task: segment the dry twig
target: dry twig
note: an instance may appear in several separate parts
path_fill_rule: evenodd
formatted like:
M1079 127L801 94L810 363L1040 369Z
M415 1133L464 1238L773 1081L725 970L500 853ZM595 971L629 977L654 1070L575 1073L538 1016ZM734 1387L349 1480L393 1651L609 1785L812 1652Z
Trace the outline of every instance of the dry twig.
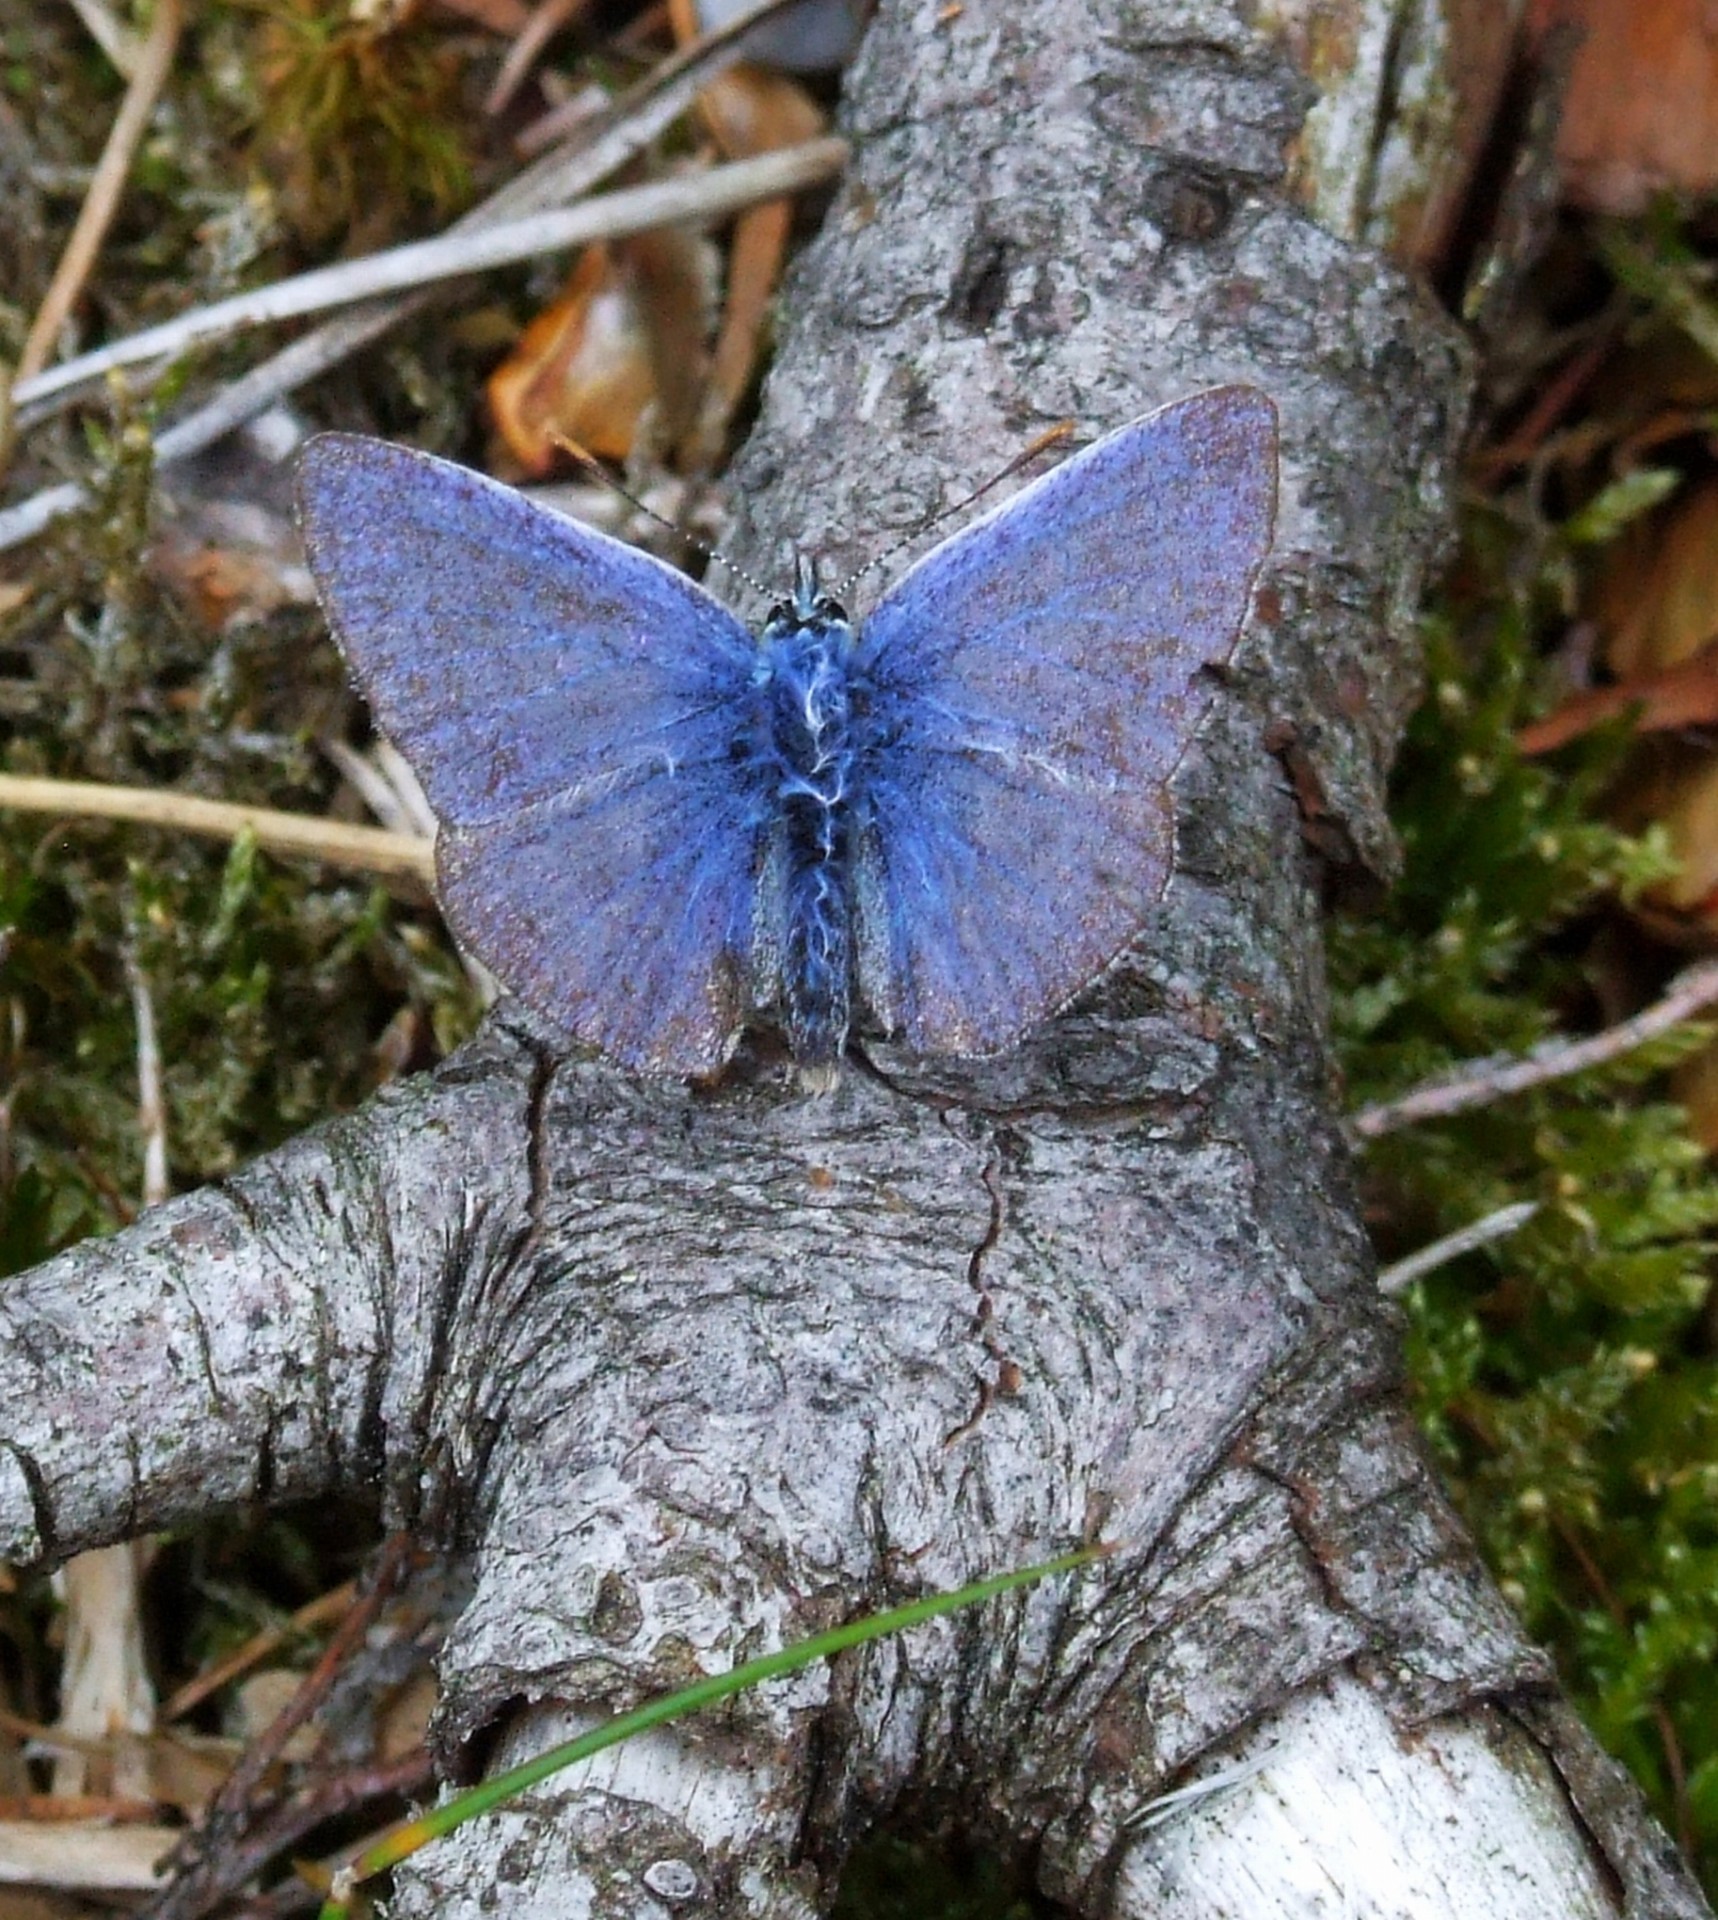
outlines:
M137 149L171 67L183 23L183 0L157 0L153 22L70 238L22 348L14 375L14 390L45 368L62 328L84 286L115 213Z
M584 10L590 0L542 0L510 48L484 104L484 111L493 117L505 110L549 41Z
M1465 1064L1394 1099L1361 1108L1348 1118L1351 1135L1365 1141L1425 1120L1445 1118L1614 1060L1685 1022L1718 999L1718 960L1707 960L1679 973L1662 998L1632 1017L1600 1033L1575 1041L1556 1040L1544 1043L1522 1056L1494 1056Z
M141 38L121 23L105 0L69 0L72 9L118 73L129 83L135 78L141 53Z
M410 1537L398 1532L383 1543L365 1589L333 1634L289 1703L263 1733L249 1745L210 1804L198 1829L178 1848L173 1879L143 1912L139 1920L188 1920L207 1911L212 1901L248 1879L260 1863L251 1856L248 1844L254 1798L293 1735L322 1708L340 1672L369 1631L410 1566L413 1551ZM234 1866L241 1867L236 1880L229 1875ZM285 1840L270 1844L269 1853Z
M139 1124L144 1136L144 1155L142 1205L149 1208L167 1199L169 1190L165 1098L152 991L135 952L128 947L124 955L124 968L133 1004L136 1031Z
M261 1630L233 1652L183 1685L163 1704L159 1715L164 1724L182 1717L207 1698L297 1637L346 1614L357 1597L356 1582L348 1581L300 1607L283 1624Z
M239 803L219 802L168 791L0 774L0 807L75 818L100 818L164 827L230 841L246 830L272 852L312 857L330 865L387 876L408 876L431 885L434 877L432 843L419 837Z
M167 359L191 347L258 326L421 287L557 251L666 226L712 222L752 206L826 182L839 172L848 155L844 141L829 137L707 171L629 189L473 231L459 231L321 268L219 301L95 350L13 388L20 405L86 386L116 368Z
M1508 1205L1430 1243L1378 1272L1378 1291L1390 1297L1398 1294L1424 1275L1449 1262L1520 1229L1541 1210L1538 1202L1522 1202Z

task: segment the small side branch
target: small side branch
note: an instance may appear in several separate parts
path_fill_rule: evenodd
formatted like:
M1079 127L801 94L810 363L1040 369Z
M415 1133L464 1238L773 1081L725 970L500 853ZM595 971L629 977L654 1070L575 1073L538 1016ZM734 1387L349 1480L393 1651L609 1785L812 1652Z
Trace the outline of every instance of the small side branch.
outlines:
M1380 1271L1377 1282L1380 1293L1394 1297L1428 1273L1487 1244L1515 1233L1540 1211L1539 1202L1518 1202L1496 1210L1467 1225L1434 1241Z
M1577 1041L1549 1041L1518 1057L1489 1057L1465 1065L1425 1083L1394 1100L1362 1107L1349 1117L1348 1128L1354 1138L1366 1141L1426 1120L1445 1118L1493 1103L1497 1100L1610 1062L1675 1028L1718 1000L1718 959L1693 965L1678 975L1662 998L1634 1016L1602 1032Z
M15 376L22 385L48 364L60 332L88 278L117 208L137 150L171 67L183 24L182 0L159 0L152 26L70 238L20 354Z

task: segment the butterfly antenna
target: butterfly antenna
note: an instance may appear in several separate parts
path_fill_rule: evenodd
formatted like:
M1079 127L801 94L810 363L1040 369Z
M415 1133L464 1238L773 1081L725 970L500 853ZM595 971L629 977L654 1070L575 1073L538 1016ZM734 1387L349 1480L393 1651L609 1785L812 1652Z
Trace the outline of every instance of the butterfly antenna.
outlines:
M547 437L592 477L617 495L640 514L692 547L706 558L767 600L782 597L748 571L729 560L715 547L650 507L607 470L596 457L563 433L550 427Z
M927 515L899 539L838 583L833 596L841 601L853 585L883 565L930 530L952 516L966 511L999 485L1049 449L1067 440L1077 430L1075 421L1064 420L1040 433L1001 468L968 495Z

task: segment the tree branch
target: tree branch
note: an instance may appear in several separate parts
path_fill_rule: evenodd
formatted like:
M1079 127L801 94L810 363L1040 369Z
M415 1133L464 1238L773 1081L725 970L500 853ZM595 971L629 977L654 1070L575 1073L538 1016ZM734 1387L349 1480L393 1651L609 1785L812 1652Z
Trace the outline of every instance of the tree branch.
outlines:
M1271 1765L1205 1812L1137 1833L1148 1806L1264 1730L1333 1797L1352 1753L1390 1754L1393 1786L1449 1813L1443 1912L1499 1914L1527 1887L1543 1912L1704 1912L1632 1797L1602 1774L1435 1489L1399 1392L1395 1323L1378 1299L1327 1091L1315 870L1266 735L1286 719L1358 856L1388 861L1382 781L1417 674L1410 613L1443 544L1465 361L1451 328L1374 251L1307 212L1327 203L1287 170L1303 146L1313 58L1218 0L943 10L884 4L848 83L854 170L786 301L793 318L739 469L737 558L784 579L796 540L842 571L1062 416L1093 432L1217 380L1267 387L1285 425L1279 537L1235 671L1177 781L1177 878L1120 964L1008 1058L932 1065L878 1042L827 1100L800 1097L762 1039L711 1089L635 1082L508 1011L444 1068L97 1249L81 1249L0 1295L12 1476L0 1468L0 1534L15 1554L59 1551L228 1496L381 1481L391 1521L469 1553L473 1593L444 1650L439 1749L450 1771L524 1757L593 1715L840 1618L1103 1536L1116 1555L1069 1593L1026 1593L800 1676L442 1842L401 1878L396 1913L581 1915L616 1898L772 1916L819 1910L854 1834L894 1806L949 1812L1037 1862L1046 1890L1090 1913L1210 1915L1225 1855L1269 1827ZM1482 1766L1494 1732L1510 1764L1484 1773L1504 1807L1434 1797L1432 1772ZM1203 1877L1175 1879L1189 1833ZM1586 1766L1578 1823L1561 1792Z

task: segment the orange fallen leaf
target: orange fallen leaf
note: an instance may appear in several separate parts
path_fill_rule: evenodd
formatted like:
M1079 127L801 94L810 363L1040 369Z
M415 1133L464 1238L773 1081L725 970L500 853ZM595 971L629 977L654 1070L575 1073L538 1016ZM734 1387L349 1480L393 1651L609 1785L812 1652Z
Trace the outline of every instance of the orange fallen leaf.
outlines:
M664 445L677 445L694 418L704 370L710 275L706 245L681 231L667 230L585 249L558 300L530 323L510 356L490 377L486 391L497 428L515 460L532 476L546 475L559 459L556 435L573 441L600 457L627 459L647 407L656 409L658 436Z
M495 424L513 458L531 475L542 476L555 466L557 435L605 458L627 459L648 409L659 448L696 467L719 453L730 420L754 376L791 229L792 202L783 199L749 209L734 222L720 335L712 352L708 348L712 274L708 246L680 233L657 233L585 251L555 304L531 322L515 349L489 379L488 395ZM723 155L737 160L816 138L825 128L824 112L797 82L777 71L746 64L719 77L699 94L699 110ZM692 0L670 0L674 31L682 44L699 31ZM540 17L559 18L574 0L543 0Z

